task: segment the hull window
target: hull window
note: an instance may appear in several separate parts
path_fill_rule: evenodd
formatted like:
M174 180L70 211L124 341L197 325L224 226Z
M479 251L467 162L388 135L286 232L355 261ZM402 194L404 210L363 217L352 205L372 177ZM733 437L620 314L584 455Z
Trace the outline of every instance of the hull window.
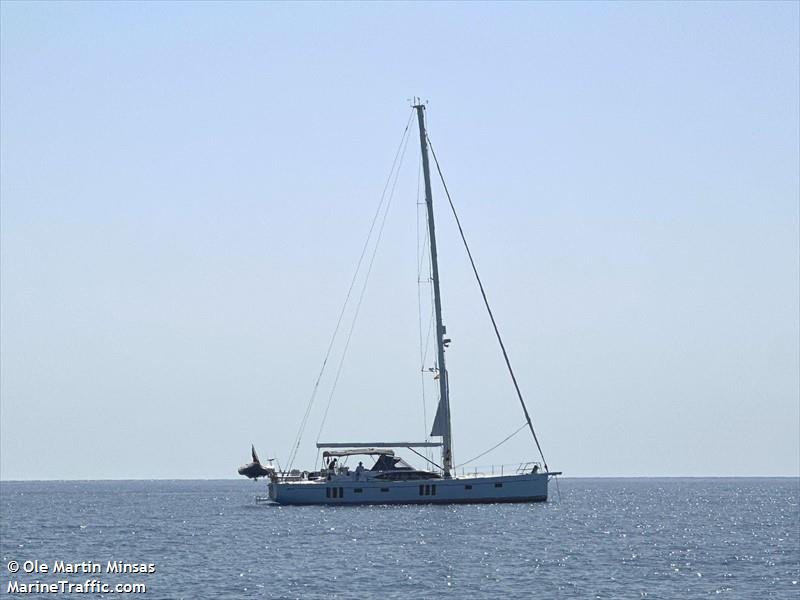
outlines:
M362 493L363 491L363 489L361 488L354 488L354 493Z
M330 498L331 496L331 488L326 488L326 498Z
M467 485L463 486L465 487L465 490L470 490L472 489L472 485L467 484Z
M431 486L431 495L436 495L436 485L434 484L432 485Z
M342 498L343 496L343 488L341 487L338 488L339 492L339 498Z
M388 492L390 491L389 488L381 488L380 491L383 492Z
M501 483L495 483L494 486L496 488L502 488L503 486L503 484Z

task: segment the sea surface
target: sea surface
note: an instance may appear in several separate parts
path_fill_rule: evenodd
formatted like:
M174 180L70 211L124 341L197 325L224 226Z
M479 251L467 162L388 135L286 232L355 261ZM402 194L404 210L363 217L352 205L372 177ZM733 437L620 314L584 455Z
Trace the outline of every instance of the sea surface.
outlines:
M781 598L800 599L800 479L563 479L553 485L549 503L445 506L281 507L254 504L266 485L249 481L152 481L0 482L1 597L7 595L9 582L82 582L93 579L112 584L145 583L145 594L63 593L64 597L106 597L156 599L323 598L391 599L408 598ZM108 561L155 564L155 573L54 574L55 561L99 563L105 572ZM23 573L26 560L48 565L49 573ZM18 561L20 573L8 573L9 561ZM51 597L56 594L33 593L19 596Z

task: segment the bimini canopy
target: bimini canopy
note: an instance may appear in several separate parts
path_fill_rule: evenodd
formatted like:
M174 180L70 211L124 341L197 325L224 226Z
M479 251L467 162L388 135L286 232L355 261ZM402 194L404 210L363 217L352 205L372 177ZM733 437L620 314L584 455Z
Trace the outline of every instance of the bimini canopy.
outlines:
M352 449L328 451L323 452L323 458L334 457L338 457L360 455L379 455L394 456L394 451L387 449L364 448L360 449Z
M443 445L442 442L431 442L426 442L346 442L324 443L317 443L316 446L318 449L325 448L367 448L371 449L380 448L398 448L403 447L407 448L418 447L438 447Z

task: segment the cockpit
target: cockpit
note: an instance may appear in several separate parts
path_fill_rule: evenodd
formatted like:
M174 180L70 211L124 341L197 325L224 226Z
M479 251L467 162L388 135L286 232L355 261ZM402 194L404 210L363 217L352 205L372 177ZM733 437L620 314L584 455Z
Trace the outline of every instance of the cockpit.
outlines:
M332 450L323 452L323 461L329 477L333 475L348 475L351 469L342 463L350 456L377 456L371 468L364 470L364 475L371 479L398 481L425 479L438 479L442 477L439 473L416 469L400 457L395 456L394 450L369 448L359 448L361 449Z

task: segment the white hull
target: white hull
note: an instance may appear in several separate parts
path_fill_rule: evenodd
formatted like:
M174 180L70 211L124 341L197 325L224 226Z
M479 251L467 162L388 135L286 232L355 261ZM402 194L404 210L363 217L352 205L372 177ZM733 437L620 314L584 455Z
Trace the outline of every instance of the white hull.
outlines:
M416 504L490 503L511 502L542 502L547 500L549 474L545 473L530 474L403 481L357 481L353 479L328 481L281 482L269 484L269 500L284 505L313 505Z

